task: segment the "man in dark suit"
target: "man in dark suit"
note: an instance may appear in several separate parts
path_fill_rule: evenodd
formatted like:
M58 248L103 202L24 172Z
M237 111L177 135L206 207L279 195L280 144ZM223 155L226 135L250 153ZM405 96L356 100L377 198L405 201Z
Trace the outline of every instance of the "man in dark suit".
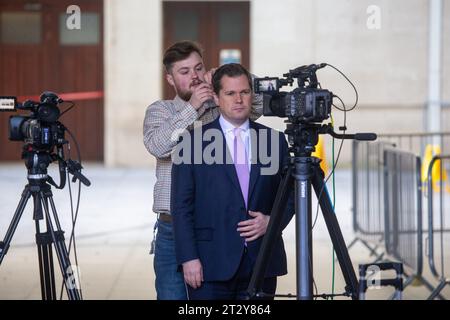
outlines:
M252 92L251 78L247 70L238 64L227 64L217 69L213 77L213 85L216 103L220 107L221 116L211 123L183 135L173 156L171 204L174 221L174 232L177 261L182 268L190 299L242 299L246 297L246 291L267 224L260 228L261 223L254 223L259 219L268 219L270 214L281 177L282 165L288 157L288 147L284 135L267 127L249 120ZM287 273L286 256L282 238L279 234L265 274L263 291L270 294L275 294L277 277ZM283 227L287 225L293 214L292 196L284 214Z

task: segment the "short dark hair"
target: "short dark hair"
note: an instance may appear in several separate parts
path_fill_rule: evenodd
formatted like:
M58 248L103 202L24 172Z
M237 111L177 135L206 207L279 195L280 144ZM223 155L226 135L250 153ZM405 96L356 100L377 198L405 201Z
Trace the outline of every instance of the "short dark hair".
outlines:
M212 79L212 83L214 92L218 95L221 88L222 90L221 83L221 79L225 76L232 77L232 78L244 75L247 77L249 84L251 90L252 88L252 79L250 74L241 64L233 63L228 63L230 64L225 64L220 67L215 71Z
M183 60L187 58L191 53L196 52L202 57L203 50L199 44L192 41L185 40L177 42L172 45L165 51L163 59L163 63L167 72L169 73L174 63Z

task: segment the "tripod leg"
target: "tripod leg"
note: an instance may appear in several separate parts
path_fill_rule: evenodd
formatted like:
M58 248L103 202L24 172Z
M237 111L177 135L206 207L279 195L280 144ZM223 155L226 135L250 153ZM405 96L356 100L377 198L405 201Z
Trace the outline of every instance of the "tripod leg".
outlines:
M353 299L358 299L358 281L343 237L335 214L333 208L326 186L323 180L324 176L322 170L319 168L318 163L314 165L314 173L312 177L312 183L320 205L334 248L346 283L346 291L351 293Z
M72 267L64 240L64 232L60 229L59 222L57 223L58 227L56 231L54 230L49 210L48 201L50 201L54 217L57 217L57 214L52 197L52 194L49 186L45 190L41 191L42 198L42 202L44 209L47 222L47 228L53 242L54 243L57 256L67 293L70 300L79 300L81 299L76 280L71 272L72 272Z
M278 188L273 207L271 211L270 220L259 251L247 291L250 298L255 298L259 294L261 294L262 285L264 280L264 276L275 241L276 237L280 234L281 224L283 220L283 216L289 195L289 192L292 188L293 181L292 172L292 168L289 166Z
M48 232L44 233L40 233L39 220L36 220L36 240L38 252L39 264L41 287L41 294L43 300L55 300L57 297L56 292L54 272L53 261L52 245L52 241L51 237Z
M31 195L30 188L27 184L24 189L20 200L11 222L6 233L4 240L0 242L0 266L9 248L11 240L26 206L27 202Z
M297 299L302 300L313 300L313 259L312 236L312 218L311 195L311 178L313 173L312 168L312 159L309 157L300 157L295 159L295 199L296 225L296 232L297 244L296 248L297 270Z

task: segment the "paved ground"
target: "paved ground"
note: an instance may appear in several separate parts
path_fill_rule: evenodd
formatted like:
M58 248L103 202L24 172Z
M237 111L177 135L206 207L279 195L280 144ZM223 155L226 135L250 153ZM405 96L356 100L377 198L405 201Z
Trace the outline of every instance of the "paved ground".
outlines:
M86 164L84 172L92 182L90 188L82 187L80 210L76 230L78 261L81 272L84 299L155 299L153 264L153 257L148 254L155 216L151 211L152 201L152 190L155 180L153 169L108 169L96 164ZM0 268L0 299L40 299L40 287L36 247L34 241L35 228L31 213L32 203L30 200L13 237L12 245ZM26 170L22 164L1 164L0 169L0 239L4 237L26 182ZM330 292L332 279L332 246L323 220L320 215L314 230L314 267L316 285L319 293ZM344 238L348 243L353 237L351 226L351 182L349 170L341 170L337 172L336 194L337 200L336 211ZM279 278L278 293L295 293L295 226L292 222L285 231L284 236L289 263L289 275ZM63 190L53 189L54 198L63 230L68 234L71 229L70 222L70 207L68 187ZM350 253L356 270L358 263L371 261L367 251L361 246L356 246ZM430 293L422 286L405 289L404 297L408 299L425 299ZM391 289L369 291L367 297L371 299L385 299L390 295ZM336 266L335 292L342 292L344 287L339 267ZM56 172L53 168L51 175L57 180ZM450 290L446 289L445 294L450 298ZM425 271L425 277L432 279ZM314 201L313 205L314 211L317 205Z

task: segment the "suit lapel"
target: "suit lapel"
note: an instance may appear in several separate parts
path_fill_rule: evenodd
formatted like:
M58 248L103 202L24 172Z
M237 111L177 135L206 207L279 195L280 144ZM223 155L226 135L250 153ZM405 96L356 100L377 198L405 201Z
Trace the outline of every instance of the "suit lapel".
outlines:
M255 186L259 176L260 176L261 166L260 160L258 156L258 142L259 144L258 138L259 132L255 125L251 120L250 123L250 129L254 129L253 130L256 134L255 136L251 136L251 142L252 162L251 166L250 177L248 197L248 201L250 204L250 200Z

